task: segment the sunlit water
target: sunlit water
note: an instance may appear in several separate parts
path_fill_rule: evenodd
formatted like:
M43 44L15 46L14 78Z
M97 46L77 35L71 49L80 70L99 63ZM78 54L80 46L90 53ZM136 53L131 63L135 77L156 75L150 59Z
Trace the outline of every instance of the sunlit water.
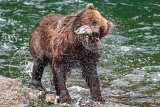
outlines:
M101 84L101 88L103 96L110 101L122 103L127 105L136 106L151 106L156 107L160 105L160 0L147 0L143 1L139 0L99 0L95 1L87 0L49 0L32 0L28 1L22 0L0 0L0 75L15 78L20 81L26 86L29 82L32 69L32 59L29 53L28 48L28 40L31 29L38 19L43 16L51 12L59 13L64 15L68 14L72 14L77 12L83 8L86 4L91 2L94 3L96 9L98 9L104 17L106 17L109 21L113 22L113 27L109 35L105 37L100 45L102 49L100 53L101 57L100 62L98 66L98 72ZM72 73L68 75L67 85L73 98L89 98L89 91L79 69L74 69ZM51 72L48 66L43 78L43 84L50 90L50 83L51 79L48 78Z

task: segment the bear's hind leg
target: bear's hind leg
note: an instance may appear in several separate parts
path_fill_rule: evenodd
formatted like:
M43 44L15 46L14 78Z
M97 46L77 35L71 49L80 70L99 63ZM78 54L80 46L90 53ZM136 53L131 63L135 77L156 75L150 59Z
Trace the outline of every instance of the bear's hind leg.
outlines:
M41 76L42 78L44 68L47 64L48 62L46 57L45 56L41 56L41 57L34 58L33 66L32 77L31 82L28 87L34 89L40 90L41 91L45 91L45 90L42 85L41 80Z

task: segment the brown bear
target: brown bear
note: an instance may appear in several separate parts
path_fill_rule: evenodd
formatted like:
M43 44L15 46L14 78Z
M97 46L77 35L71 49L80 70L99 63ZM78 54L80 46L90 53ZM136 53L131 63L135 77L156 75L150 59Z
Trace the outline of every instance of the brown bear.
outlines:
M102 101L102 99L97 71L97 63L99 59L98 48L98 41L100 40L108 33L111 26L111 22L109 22L104 18L101 15L96 9L95 11L93 4L88 4L84 9L77 14L71 15L63 16L59 14L51 13L43 17L36 23L31 32L29 42L29 49L31 54L33 58L33 65L32 78L29 87L35 89L41 90L45 90L42 85L41 80L44 68L48 63L51 65L53 76L53 81L55 85L56 93L60 98L59 103L71 103L71 98L68 91L65 83L66 79L66 74L73 68L78 67L82 70L82 74L85 79L87 84L90 89L91 97L94 100Z

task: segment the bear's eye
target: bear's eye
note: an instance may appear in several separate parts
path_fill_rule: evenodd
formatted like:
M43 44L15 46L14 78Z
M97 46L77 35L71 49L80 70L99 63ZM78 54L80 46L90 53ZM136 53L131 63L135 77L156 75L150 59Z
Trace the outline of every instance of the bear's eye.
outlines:
M100 27L100 32L103 32L104 28L102 27Z
M97 23L95 20L91 20L91 24L94 25L98 24Z

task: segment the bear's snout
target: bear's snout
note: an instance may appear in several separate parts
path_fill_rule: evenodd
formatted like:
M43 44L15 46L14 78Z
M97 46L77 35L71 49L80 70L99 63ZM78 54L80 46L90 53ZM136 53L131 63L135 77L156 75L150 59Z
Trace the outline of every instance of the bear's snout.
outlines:
M99 37L100 36L100 32L99 28L93 28L92 33L93 36L95 37Z
M99 32L93 32L92 35L96 37L99 37L100 33L99 35Z

